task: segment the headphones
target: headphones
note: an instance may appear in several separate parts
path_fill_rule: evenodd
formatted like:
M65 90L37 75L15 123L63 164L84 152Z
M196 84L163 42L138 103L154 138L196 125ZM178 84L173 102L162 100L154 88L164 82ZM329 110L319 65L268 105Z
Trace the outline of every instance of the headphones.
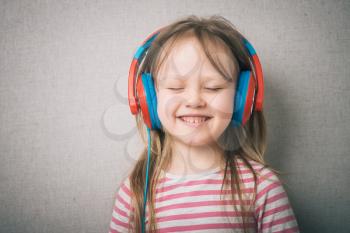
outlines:
M151 74L144 72L136 77L138 69L148 49L161 30L161 28L148 36L137 50L133 57L129 72L128 83L128 94L129 106L132 114L137 115L141 109L143 120L147 126L148 142L148 152L146 172L146 176L144 191L144 203L142 221L142 232L145 232L145 216L148 187L148 179L149 167L151 152L150 154L151 143L150 130L161 130L162 126L157 113L157 101L153 78ZM247 122L251 115L254 107L254 111L262 111L264 91L263 76L262 68L257 54L252 45L242 36L245 47L249 54L253 64L254 72L250 70L244 70L240 72L236 87L234 106L234 111L230 123L233 127L242 126Z
M161 130L162 126L157 113L157 101L153 78L151 74L145 72L136 77L137 71L145 54L155 38L156 38L160 31L161 30L157 30L146 38L146 39L137 50L134 56L130 67L128 81L128 94L129 106L132 114L135 115L141 110L143 119L145 123L150 129L157 130ZM245 124L251 116L254 107L255 111L262 111L263 103L264 91L263 74L260 62L255 50L251 44L243 37L244 44L251 58L256 76L254 74L251 70L244 70L240 72L236 88L234 106L234 110L230 124L234 127ZM137 79L135 86L135 77Z

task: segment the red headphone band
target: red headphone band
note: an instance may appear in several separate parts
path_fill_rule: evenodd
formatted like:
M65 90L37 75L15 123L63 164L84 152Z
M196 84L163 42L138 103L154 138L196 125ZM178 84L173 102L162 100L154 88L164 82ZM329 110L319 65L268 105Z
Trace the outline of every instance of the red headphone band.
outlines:
M241 35L243 39L245 46L247 49L251 57L255 74L254 76L257 84L256 95L254 106L254 110L257 111L262 111L263 105L264 90L263 79L263 74L261 64L259 60L259 58L254 48L250 42L244 37Z
M261 64L257 55L256 53L253 57L252 55L253 60L253 64L255 69L257 80L257 90L255 104L255 111L262 111L263 107L264 88L263 78L263 74Z
M142 44L137 50L133 57L129 71L128 82L128 96L129 106L132 114L134 115L138 113L140 108L140 103L138 98L136 95L136 87L135 82L136 84L139 80L141 83L141 78L139 74L137 78L136 76L140 63L139 61L142 60L143 57L145 53L150 46L152 42L156 37L161 30L163 28L160 28L151 34L144 40Z

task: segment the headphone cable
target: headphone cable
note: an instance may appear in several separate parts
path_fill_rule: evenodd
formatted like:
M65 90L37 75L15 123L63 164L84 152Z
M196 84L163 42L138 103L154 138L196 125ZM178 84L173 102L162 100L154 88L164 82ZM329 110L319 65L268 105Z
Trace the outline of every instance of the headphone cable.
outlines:
M150 154L151 144L150 127L149 129L146 125L148 137L148 155L147 159L146 176L145 181L144 198L144 205L143 212L142 229L142 233L146 232L145 231L145 223L146 217L145 219L146 209L147 196L148 188L148 183L149 167L151 152Z

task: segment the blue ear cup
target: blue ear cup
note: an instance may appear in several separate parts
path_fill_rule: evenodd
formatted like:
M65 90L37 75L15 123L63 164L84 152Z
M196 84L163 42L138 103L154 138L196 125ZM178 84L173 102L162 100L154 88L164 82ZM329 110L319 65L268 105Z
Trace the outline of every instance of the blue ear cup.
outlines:
M159 130L162 128L161 123L158 116L157 109L157 100L156 93L154 85L153 76L149 73L142 73L142 80L143 88L146 94L147 106L149 114L151 119L152 129Z
M244 125L249 118L253 108L254 99L255 91L255 80L251 71L247 70L243 71L241 71L238 80L236 88L236 90L234 102L234 110L231 121L231 125L234 127L241 126L239 125Z

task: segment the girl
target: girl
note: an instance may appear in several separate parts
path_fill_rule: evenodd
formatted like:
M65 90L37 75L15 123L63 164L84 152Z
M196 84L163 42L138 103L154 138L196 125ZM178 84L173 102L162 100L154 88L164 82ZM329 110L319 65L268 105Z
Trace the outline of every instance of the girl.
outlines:
M298 226L284 189L274 171L268 167L263 158L266 147L266 131L265 120L262 109L263 97L263 75L259 60L252 45L240 34L228 20L219 16L200 18L192 15L177 21L157 31L147 38L135 54L129 73L129 101L131 112L136 115L138 129L146 146L131 172L122 182L118 189L110 225L110 232L288 232L298 232Z

